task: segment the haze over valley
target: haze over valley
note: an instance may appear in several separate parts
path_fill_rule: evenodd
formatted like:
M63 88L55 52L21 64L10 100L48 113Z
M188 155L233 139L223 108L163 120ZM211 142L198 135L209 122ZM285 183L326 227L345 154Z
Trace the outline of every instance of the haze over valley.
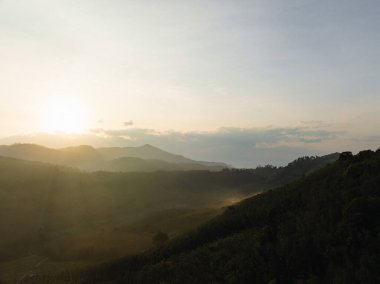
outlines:
M380 2L376 0L286 0L133 1L107 0L0 0L0 284L234 283L306 284L333 283L380 283L380 82Z

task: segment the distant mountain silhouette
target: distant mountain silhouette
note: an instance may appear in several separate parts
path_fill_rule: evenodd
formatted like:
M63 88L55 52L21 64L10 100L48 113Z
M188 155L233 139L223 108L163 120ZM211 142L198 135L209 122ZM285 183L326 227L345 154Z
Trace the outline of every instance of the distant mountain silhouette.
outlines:
M96 148L86 145L58 149L54 149L34 144L15 144L11 145L0 145L0 156L16 158L26 160L43 162L74 167L84 170L96 171L100 170L109 171L152 171L163 170L167 171L180 170L205 170L218 171L229 167L227 164L221 163L197 161L178 155L167 152L153 146L147 144L140 147L128 147Z
M178 171L201 170L206 170L219 171L225 168L224 166L215 164L216 165L206 165L199 163L194 162L180 163L173 163L162 160L150 159L143 159L135 157L122 157L105 163L102 170L109 171L121 171L125 172L134 171L159 171L157 170L166 171Z
M16 144L12 145L0 145L0 155L2 156L15 158L32 161L37 161L68 166L79 167L83 167L90 164L96 163L100 163L103 161L103 157L93 148L90 146L85 146L71 147L60 149L53 149L45 147L40 145L30 144Z
M100 148L97 149L105 158L110 160L125 157L133 157L142 159L147 160L159 160L171 163L190 164L196 164L208 166L214 166L226 168L231 166L224 163L214 162L195 161L180 155L173 154L153 146L149 144L146 144L140 147L122 147Z
M139 147L120 147L100 148L96 149L108 160L116 159L123 157L133 157L143 159L147 159L162 160L167 162L176 163L193 163L194 161L190 159L184 157L180 155L176 155L162 150L149 144L144 145Z

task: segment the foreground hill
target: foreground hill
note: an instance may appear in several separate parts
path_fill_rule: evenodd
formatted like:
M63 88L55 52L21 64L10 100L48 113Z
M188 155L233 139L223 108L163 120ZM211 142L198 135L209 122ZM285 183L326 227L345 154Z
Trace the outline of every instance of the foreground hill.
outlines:
M12 145L0 145L0 156L15 158L26 160L43 162L73 167L85 170L96 171L102 170L105 171L128 172L143 171L147 172L160 170L169 171L202 170L219 171L230 166L223 163L205 162L192 160L179 155L172 154L150 145L146 145L139 147L126 147L96 148L86 145L57 149L53 149L39 145L31 144L16 144Z
M51 271L48 267L54 266L56 270L64 270L75 265L79 262L85 265L94 261L103 261L138 253L152 247L154 236L161 231L167 234L171 239L192 229L209 220L224 211L226 207L243 199L279 185L285 184L333 161L337 158L337 154L320 157L304 157L280 168L269 166L252 169L228 169L216 172L204 171L194 171L122 173L102 172L82 172L76 169L39 162L0 157L0 283L16 283L21 276L16 271L24 271L30 261L45 262L37 267Z
M88 273L82 275L78 283L380 283L380 149L376 152L364 151L355 156L348 153L343 153L338 161L294 183L250 198L235 206L231 206L220 216L212 220L197 230L178 238L161 248L144 254L126 258L93 269Z

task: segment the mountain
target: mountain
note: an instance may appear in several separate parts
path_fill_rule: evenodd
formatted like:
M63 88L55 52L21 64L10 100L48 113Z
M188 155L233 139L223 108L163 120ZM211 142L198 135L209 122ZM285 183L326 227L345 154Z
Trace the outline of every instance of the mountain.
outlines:
M102 170L107 171L134 172L168 171L192 171L197 170L220 171L227 167L217 163L211 163L211 162L207 165L199 163L194 161L192 162L178 163L168 162L164 160L148 159L143 159L135 157L122 157L106 162L101 168Z
M288 185L255 196L227 209L224 213L195 230L174 240L159 248L133 257L128 257L93 268L77 276L77 283L380 283L380 150L375 152L363 151L354 156L348 152L341 154L339 160Z
M183 156L170 153L148 144L146 144L140 147L119 147L101 148L97 148L98 152L102 154L104 158L108 160L112 160L126 157L130 157L137 158L145 160L157 160L175 164L194 164L207 166L214 167L221 169L231 167L224 163L210 162L198 161L192 160Z
M143 159L156 160L160 160L173 163L193 163L194 161L179 155L172 154L155 147L148 144L146 144L140 147L120 147L100 148L96 149L108 160L111 160L123 157L133 157Z
M163 170L167 171L184 170L202 170L219 171L229 166L223 163L205 162L192 160L179 155L172 154L150 145L145 145L140 147L110 148L100 148L96 149L87 145L57 149L53 149L38 145L32 144L14 144L12 145L0 145L0 156L11 157L21 159L74 167L85 170L96 171L102 170L109 171L152 171Z
M10 157L15 158L32 161L36 161L67 166L77 167L81 168L90 165L103 162L103 158L93 147L84 145L76 147L71 147L59 149L53 149L38 145L32 144L14 144L12 145L0 145L0 156Z

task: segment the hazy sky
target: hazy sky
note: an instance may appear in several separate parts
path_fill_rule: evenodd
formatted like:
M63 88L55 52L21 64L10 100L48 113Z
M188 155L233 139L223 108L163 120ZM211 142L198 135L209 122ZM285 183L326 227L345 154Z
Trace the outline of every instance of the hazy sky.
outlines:
M380 0L326 0L168 1L76 0L0 0L0 136L4 142L15 141L6 137L17 135L17 139L40 142L43 137L31 133L44 131L43 125L54 122L53 115L70 116L70 110L46 110L56 101L63 102L64 108L81 108L80 119L85 131L74 139L54 139L54 145L89 142L100 145L136 145L150 143L197 158L220 160L246 166L268 161L283 161L304 153L317 154L348 149L377 148L380 144L380 29Z

